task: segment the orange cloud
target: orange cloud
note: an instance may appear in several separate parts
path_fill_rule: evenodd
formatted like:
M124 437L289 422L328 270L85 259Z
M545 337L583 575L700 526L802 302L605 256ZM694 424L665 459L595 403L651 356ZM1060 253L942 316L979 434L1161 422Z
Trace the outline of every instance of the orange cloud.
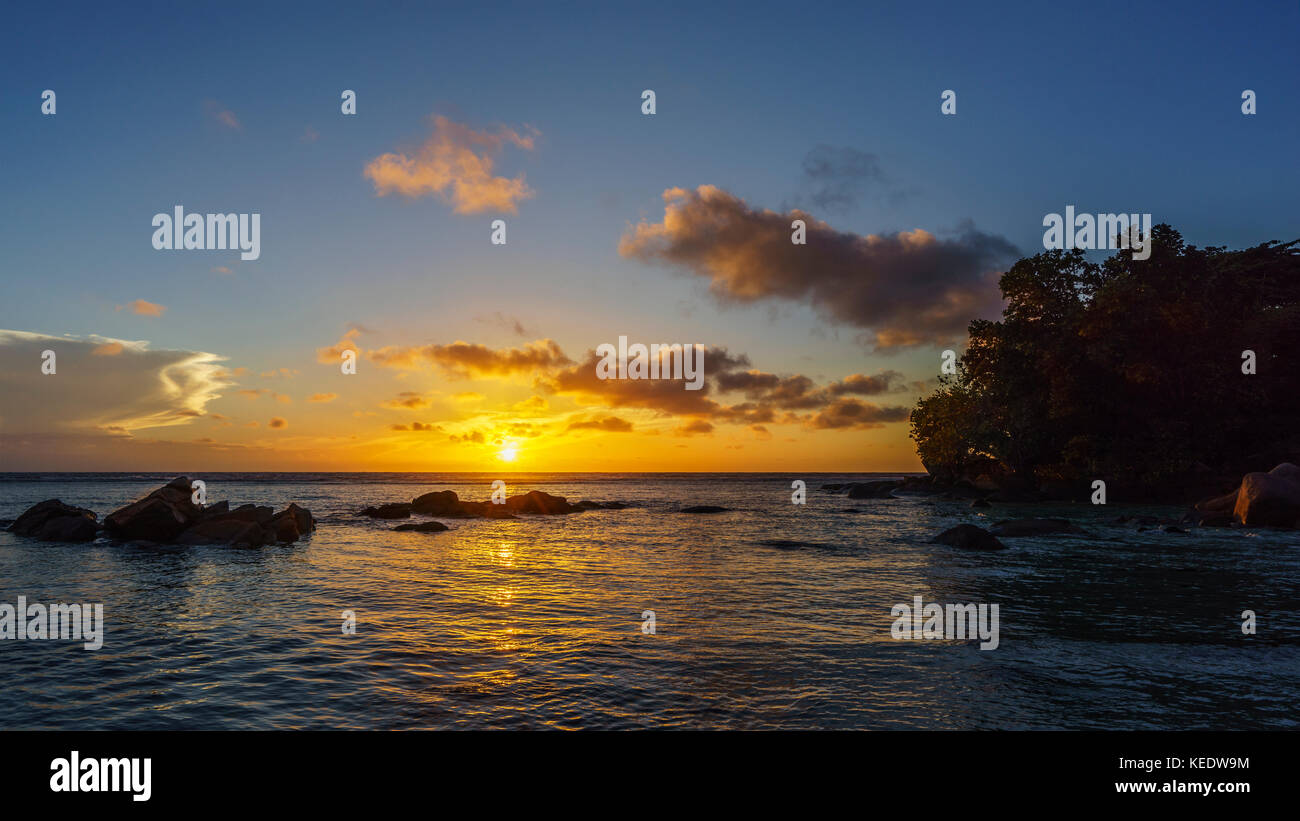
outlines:
M339 365L343 352L349 350L354 351L359 355L363 352L354 340L362 333L362 329L354 327L345 332L338 342L332 346L317 349L317 361L324 364Z
M433 195L453 206L454 213L469 214L488 212L517 213L517 202L535 196L521 174L513 179L493 175L495 159L508 143L528 151L533 150L538 132L530 127L526 135L501 126L494 133L475 131L466 125L454 122L443 116L435 116L433 135L411 156L404 153L385 153L372 160L365 169L364 175L372 181L378 196L396 193L412 198Z
M120 355L124 350L124 346L119 342L106 342L92 349L91 354L97 356L113 356Z
M493 349L483 345L457 341L449 345L430 345L418 347L401 347L391 346L373 351L367 357L382 366L408 370L416 369L425 364L437 365L454 377L501 377L523 372L530 372L573 364L556 342L550 339L532 341L521 348Z
M281 429L287 427L287 422L284 418L278 417L273 417L268 423L268 427L275 429Z
M309 402L322 403L327 403L332 401L338 397L338 394L334 393L317 393L311 395L308 400Z
M125 306L117 306L118 312L126 308L138 315L158 317L165 313L166 307L160 304L152 303L142 299L138 299Z

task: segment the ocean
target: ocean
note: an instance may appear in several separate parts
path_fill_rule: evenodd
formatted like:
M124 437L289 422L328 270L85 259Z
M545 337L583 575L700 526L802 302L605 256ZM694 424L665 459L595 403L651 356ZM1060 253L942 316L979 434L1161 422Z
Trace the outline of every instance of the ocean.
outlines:
M112 543L46 544L0 532L0 602L103 603L104 645L96 651L74 641L0 640L0 728L7 729L787 729L1296 729L1294 695L1300 683L1300 534L1250 528L1139 532L1119 515L1181 516L1181 508L1074 505L1000 505L975 511L964 501L916 497L854 501L821 489L823 484L890 478L899 474L190 474L206 481L208 501L308 507L319 524L305 542L250 549ZM514 494L535 489L569 498L625 502L628 508L512 520L445 520L451 530L435 534L394 532L397 522L358 517L359 509L443 489L486 501L497 478ZM12 518L42 499L56 498L106 514L175 477L169 474L0 474L0 517ZM978 639L895 639L892 607L923 601L999 605L997 649L981 650ZM929 542L946 527L1025 516L1069 518L1088 534L1009 539L1006 551L976 554ZM807 504L792 504L793 480L807 482ZM727 513L686 514L689 505L720 505ZM1246 610L1255 612L1255 634L1241 630ZM344 633L345 610L355 615L355 633Z

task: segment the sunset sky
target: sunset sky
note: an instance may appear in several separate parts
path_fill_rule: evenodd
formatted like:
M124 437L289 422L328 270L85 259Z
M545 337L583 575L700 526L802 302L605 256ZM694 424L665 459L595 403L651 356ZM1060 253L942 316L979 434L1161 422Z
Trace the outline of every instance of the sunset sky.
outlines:
M501 3L478 9L191 5L123 16L113 7L0 11L0 278L0 470L304 470L919 471L905 418L916 399L932 390L943 348L960 348L969 319L998 315L997 273L1041 248L1045 213L1148 212L1195 244L1239 247L1295 238L1300 201L1294 143L1300 131L1300 60L1292 44L1300 6L1270 3L1234 19L1232 7L1191 3L1173 15L1120 3L1079 8L1026 3L1011 26L980 6L757 5L551 6ZM597 381L592 351L622 335L633 341L707 345L706 390L686 392L678 382ZM180 205L188 212L261 214L261 258L242 262L237 251L155 251L151 219ZM795 209L808 221L808 245L788 241ZM341 374L339 350L359 351L357 375ZM1241 115L1241 90L1257 92L1258 115ZM957 115L940 115L942 90L957 91ZM507 245L489 243L492 220L507 221ZM342 90L357 91L357 115L340 114ZM41 115L42 90L57 92L57 114ZM657 113L641 115L641 90L656 91ZM44 349L57 351L57 375L40 373Z

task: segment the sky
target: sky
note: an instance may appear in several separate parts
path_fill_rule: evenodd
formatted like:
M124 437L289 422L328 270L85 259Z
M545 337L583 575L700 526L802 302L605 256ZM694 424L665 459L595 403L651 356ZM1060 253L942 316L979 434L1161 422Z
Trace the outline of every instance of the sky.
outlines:
M474 10L448 4L6 4L0 16L0 470L162 470L919 471L906 414L935 384L943 349L961 349L969 320L999 315L998 273L1042 249L1044 215L1063 211L1149 213L1194 244L1242 247L1300 236L1297 141L1300 131L1299 3L1182 4L1172 12L1117 3L1088 6L933 4L496 4ZM706 345L706 387L689 392L680 381L596 379L594 351L617 340ZM188 213L259 214L260 257L242 260L238 250L156 250L153 219L180 206ZM793 218L807 223L806 245L789 241ZM357 352L356 374L342 373L341 351ZM1257 114L1241 113L1243 89L1255 91ZM942 91L956 92L956 114L941 113ZM356 92L356 114L341 112L342 91ZM496 219L506 221L506 244L490 241ZM43 90L55 91L55 113L42 113ZM55 373L42 372L44 350L56 351ZM655 91L655 113L642 113L645 89Z

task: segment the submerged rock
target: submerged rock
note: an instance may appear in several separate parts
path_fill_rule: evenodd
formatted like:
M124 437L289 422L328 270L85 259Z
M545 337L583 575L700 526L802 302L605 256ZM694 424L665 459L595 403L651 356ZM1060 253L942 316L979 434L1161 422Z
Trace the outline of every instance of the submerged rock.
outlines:
M450 530L447 526L437 521L427 521L429 522L410 523L399 525L392 529L395 531L428 532L440 532Z
M98 532L97 514L90 510L65 504L57 499L43 501L31 507L21 515L8 527L8 531L19 535L33 537L42 541L71 542L84 542L93 540Z
M949 529L934 537L933 542L964 549L979 550L1000 550L1008 548L990 532L976 526L968 524L961 524Z
M902 484L897 480L886 480L861 483L849 483L848 488L847 499L870 499L893 498L893 491Z
M728 512L729 508L719 506L707 505L701 505L682 508L680 511L681 513L702 514Z

